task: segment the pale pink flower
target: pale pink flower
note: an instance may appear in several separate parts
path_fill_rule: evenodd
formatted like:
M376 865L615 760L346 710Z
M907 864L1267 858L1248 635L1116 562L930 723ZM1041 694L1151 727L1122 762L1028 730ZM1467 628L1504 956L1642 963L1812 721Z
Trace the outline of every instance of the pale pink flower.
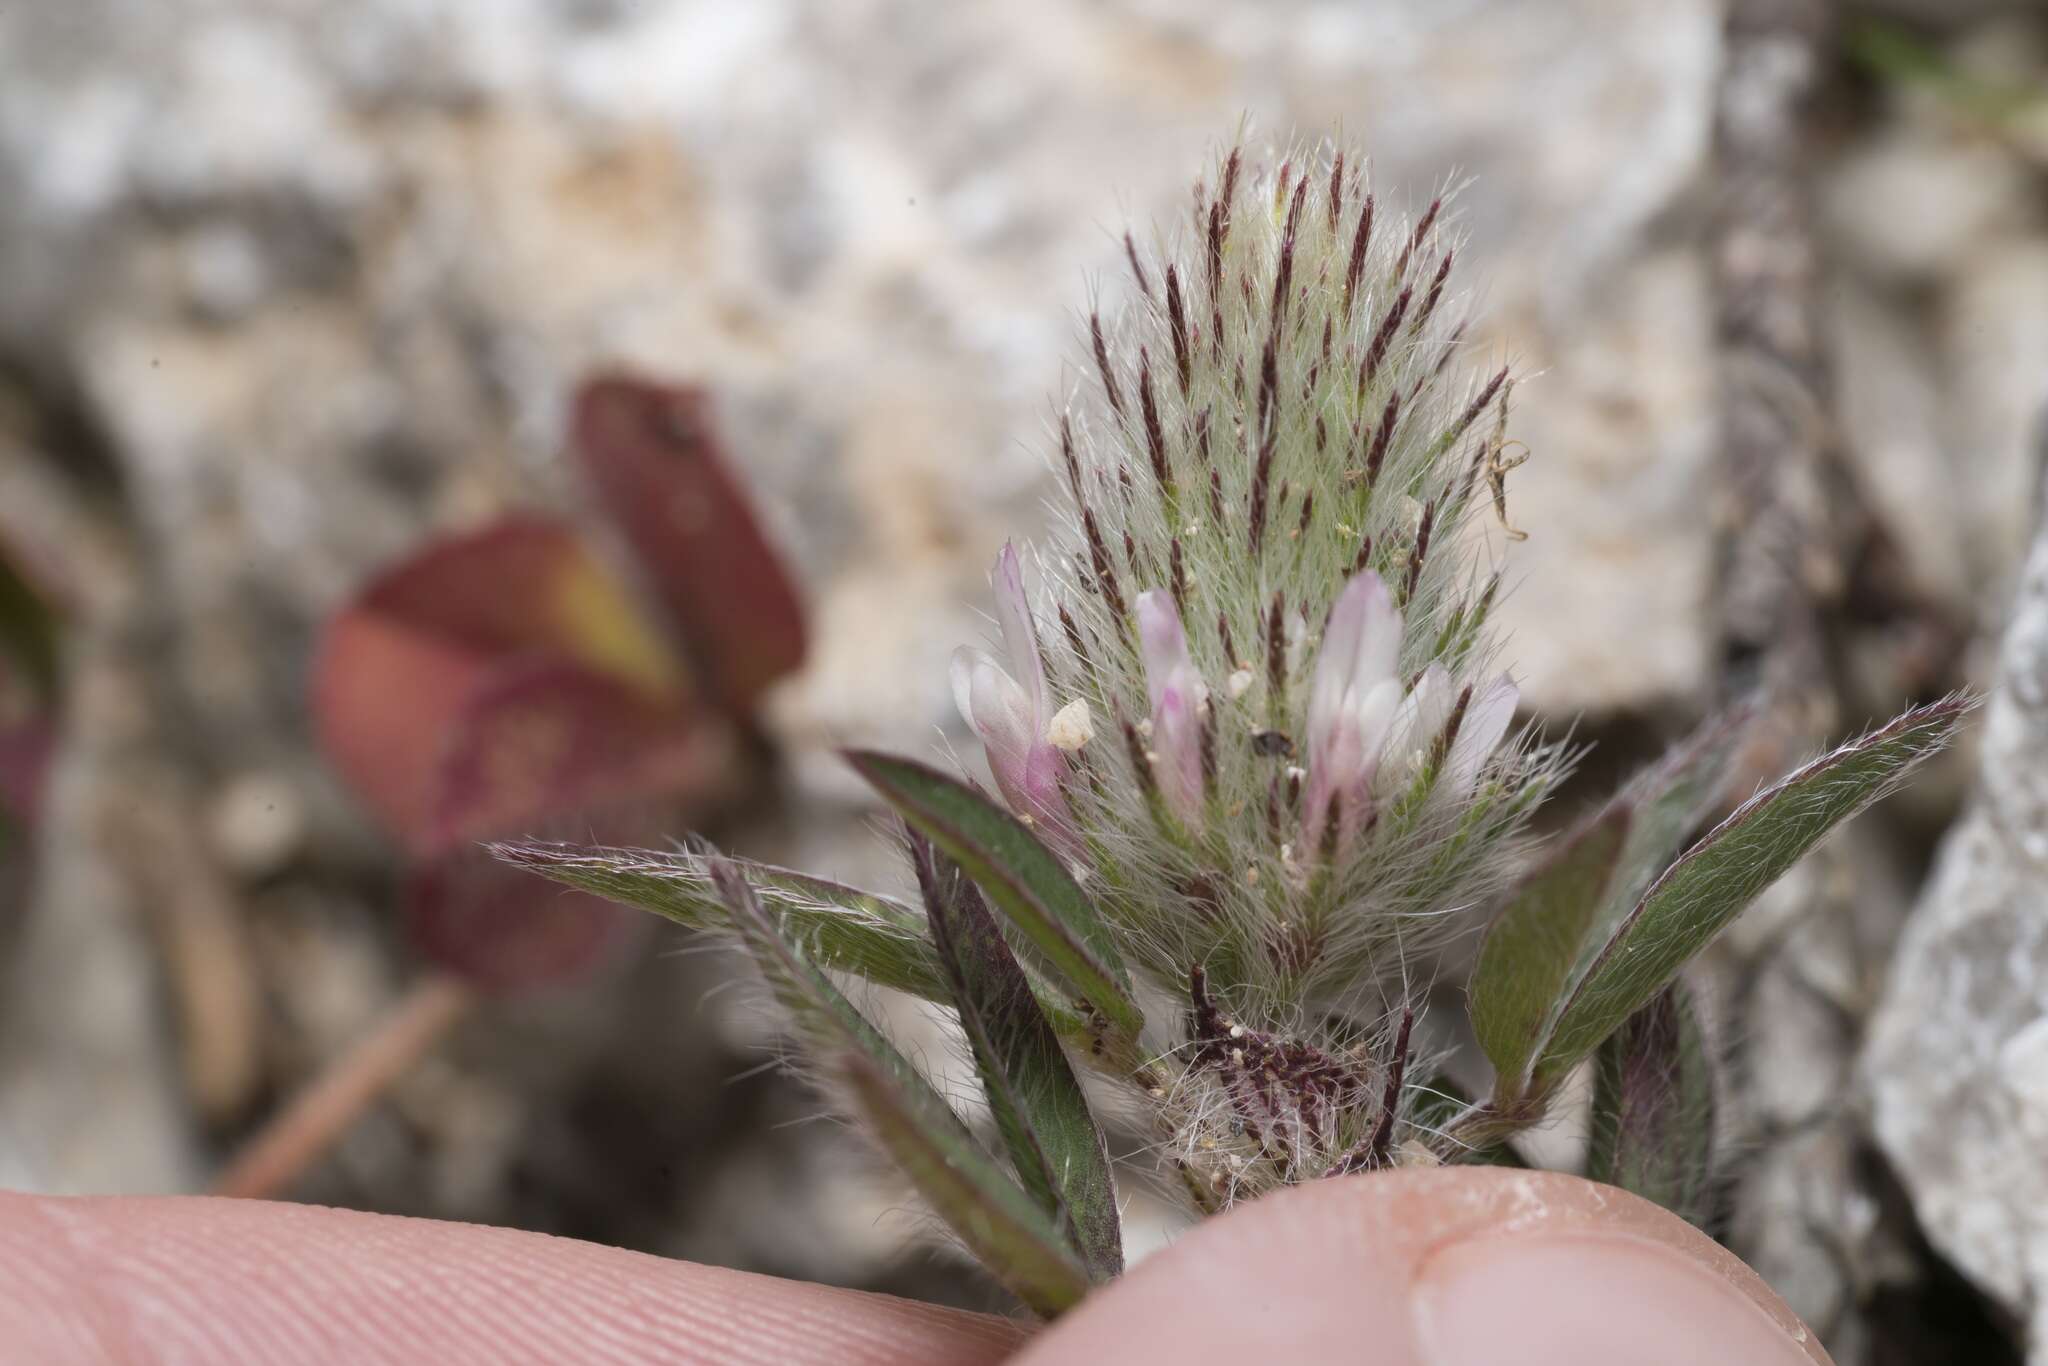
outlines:
M1201 819L1205 788L1202 753L1202 733L1209 692L1191 658L1183 625L1169 593L1154 589L1140 594L1134 604L1151 712L1150 748L1158 787L1169 809L1183 821L1193 825Z
M1482 771L1505 737L1519 699L1519 688L1503 673L1472 699L1448 753L1445 778L1459 796L1470 795Z
M1457 708L1459 687L1441 663L1431 663L1405 693L1397 674L1403 622L1379 576L1365 571L1351 580L1333 608L1318 656L1309 698L1306 741L1307 784L1302 809L1304 847L1315 852L1331 837L1338 851L1348 850L1374 810L1375 801L1400 792L1420 774ZM1505 674L1468 701L1445 760L1441 779L1455 796L1467 796L1507 732L1519 694Z
M1383 789L1389 793L1400 789L1419 775L1456 709L1459 689L1441 664L1430 664L1404 701L1392 727L1382 759ZM1468 699L1439 776L1456 797L1470 795L1485 765L1504 739L1519 697L1519 689L1503 674Z
M1394 793L1405 789L1421 772L1437 739L1449 721L1457 699L1457 689L1448 671L1439 662L1428 665L1400 703L1389 728L1380 760L1383 792Z
M1370 792L1396 712L1404 705L1397 672L1403 620L1381 578L1369 570L1352 578L1333 607L1318 654L1309 697L1305 750L1308 778L1302 814L1304 848L1314 852L1324 840L1334 805L1340 810L1339 841L1348 844L1369 808Z
M986 651L962 647L954 656L951 673L956 704L962 716L981 739L996 786L1013 812L1033 825L1048 842L1071 857L1081 848L1061 787L1066 767L1065 755L1049 741L1048 729L1054 715L1015 547L1006 543L991 572L1005 659L1000 661Z

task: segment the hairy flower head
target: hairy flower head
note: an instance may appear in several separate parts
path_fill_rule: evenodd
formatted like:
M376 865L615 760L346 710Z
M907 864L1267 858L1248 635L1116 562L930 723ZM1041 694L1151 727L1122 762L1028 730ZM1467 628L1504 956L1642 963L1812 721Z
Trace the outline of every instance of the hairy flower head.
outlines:
M1410 221L1378 202L1358 162L1328 149L1255 170L1234 150L1197 191L1187 225L1133 254L1134 290L1120 311L1088 319L1089 378L1060 414L1056 435L1067 506L1053 547L1039 558L1047 709L1083 704L1104 723L1034 806L1011 805L1038 820L1056 795L1077 834L1074 857L1144 967L1182 994L1193 963L1237 1010L1287 1016L1399 967L1387 950L1496 889L1521 823L1556 770L1554 756L1508 740L1517 689L1494 667L1487 625L1499 578L1480 569L1484 477L1499 454L1512 385L1507 369L1471 372L1460 353L1467 301L1451 280L1457 246L1439 201ZM989 749L1004 794L1016 790L1014 746Z

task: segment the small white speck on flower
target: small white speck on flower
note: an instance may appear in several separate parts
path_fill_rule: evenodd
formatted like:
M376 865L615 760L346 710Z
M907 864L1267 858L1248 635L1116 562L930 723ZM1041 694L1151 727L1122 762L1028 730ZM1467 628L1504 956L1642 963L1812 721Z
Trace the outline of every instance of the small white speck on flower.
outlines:
M1239 1024L1233 1024L1229 1030L1229 1036L1233 1039L1238 1039L1243 1037L1245 1033L1244 1027Z
M1251 670L1240 668L1229 675L1225 685L1231 699L1241 698L1252 685L1254 676Z
M1298 675L1302 667L1311 637L1309 625L1302 613L1296 611L1288 616L1285 625L1285 652L1288 671Z
M1305 781L1307 777L1306 769L1297 765L1289 765L1286 770L1286 775L1290 781Z
M1140 718L1136 723L1134 728L1141 737L1150 738L1153 733L1153 724L1150 718Z
M1048 723L1047 740L1055 747L1068 753L1079 752L1095 735L1090 709L1085 699L1076 698L1058 711Z

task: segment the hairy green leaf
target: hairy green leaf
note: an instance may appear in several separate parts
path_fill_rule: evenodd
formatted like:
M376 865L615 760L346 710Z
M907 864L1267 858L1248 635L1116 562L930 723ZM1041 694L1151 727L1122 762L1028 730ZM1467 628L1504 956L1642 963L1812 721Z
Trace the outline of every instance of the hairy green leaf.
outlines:
M1727 764L1753 712L1744 705L1705 724L1630 784L1571 836L1522 883L1488 930L1470 987L1470 1011L1476 1035L1502 1081L1504 1100L1518 1094L1568 998L1646 888L1665 867L1713 803L1726 777Z
M1104 923L1065 865L1010 813L961 782L913 761L864 751L848 752L848 760L906 820L958 863L1033 944L1078 997L1103 1017L1115 1037L1134 1039L1144 1024L1122 960Z
M999 1131L1016 1170L1027 1191L1060 1223L1097 1282L1112 1279L1122 1271L1120 1224L1106 1146L1053 1027L1037 1003L1028 980L976 886L952 862L913 831L910 845L935 944Z
M1610 915L1601 926L1607 930L1636 904L1645 889L1664 871L1715 806L1728 779L1729 764L1755 716L1755 704L1744 702L1707 721L1624 788L1615 801L1631 810L1632 822L1607 899Z
M711 860L708 873L734 925L782 1005L811 1035L819 1054L837 1058L878 1138L939 1214L994 1275L1040 1313L1057 1314L1087 1290L1087 1272L1067 1249L1058 1227L986 1153L932 1084L847 1000L794 934L788 921L765 910L743 872L726 860Z
M1907 713L1879 730L1815 760L1781 783L1746 802L1658 878L1600 951L1564 1005L1538 1059L1535 1074L1539 1087L1560 1077L1673 980L1679 970L1743 909L1836 825L1896 788L1914 767L1947 744L1968 704L1954 697Z
M1469 1012L1475 1035L1506 1090L1516 1092L1526 1077L1552 1018L1571 987L1574 968L1584 958L1584 945L1603 905L1631 824L1630 808L1616 803L1574 834L1521 885L1489 928L1469 987Z
M1632 1016L1601 1045L1597 1056L1587 1177L1645 1196L1704 1228L1712 1217L1715 1080L1712 1056L1690 994L1681 981L1675 981Z
M924 917L900 901L799 872L739 858L730 858L759 896L799 933L820 965L945 1006L953 999L927 935ZM488 846L496 857L554 880L660 916L686 928L716 933L733 931L728 914L710 880L708 855L693 853L670 854L528 841ZM1083 1015L1065 1004L1062 993L1034 977L1032 987L1040 1005L1062 1039L1080 1048L1096 1039ZM1090 1056L1114 1072L1122 1059Z
M951 999L920 915L901 902L779 867L738 859L728 859L764 903L785 919L821 965L943 1004ZM699 854L671 854L538 843L506 843L491 846L496 856L560 882L658 915L694 930L735 929L711 875L712 858Z
M839 990L802 934L801 923L766 908L740 868L726 859L708 859L708 876L727 913L728 920L768 982L777 1000L806 1032L817 1038L823 1052L836 1052L853 1049L872 1057L906 1087L929 1087L921 1075ZM969 1134L948 1106L932 1092L935 1107L928 1117L945 1117L964 1140Z
M1040 1315L1053 1318L1079 1301L1091 1286L1086 1269L1074 1258L1050 1224L1018 1187L977 1149L963 1148L949 1133L926 1122L913 1098L882 1068L860 1053L850 1053L841 1058L841 1072L871 1132L934 1209L988 1271Z

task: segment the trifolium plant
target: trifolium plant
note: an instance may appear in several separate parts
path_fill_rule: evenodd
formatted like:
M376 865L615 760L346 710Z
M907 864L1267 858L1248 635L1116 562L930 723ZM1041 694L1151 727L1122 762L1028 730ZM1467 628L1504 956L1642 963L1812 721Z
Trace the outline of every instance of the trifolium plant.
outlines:
M920 900L907 902L708 852L658 853L527 845L500 850L518 864L743 943L803 1032L809 1059L967 1249L1035 1311L1054 1316L1122 1268L1118 1182L1154 1174L1204 1216L1277 1188L1404 1164L1516 1163L1515 1135L1542 1121L1567 1074L1594 1064L1591 1174L1701 1218L1712 1183L1713 1065L1679 972L1736 914L1838 822L1882 796L1948 739L1965 707L1955 699L1910 712L1766 789L1687 847L1719 797L1741 718L1714 720L1572 832L1541 845L1528 835L1532 813L1560 781L1565 755L1516 726L1517 686L1491 629L1502 578L1490 558L1518 537L1507 512L1513 371L1465 363L1466 297L1453 283L1458 244L1440 201L1409 220L1377 198L1355 151L1295 148L1262 168L1234 149L1195 187L1190 215L1148 252L1130 238L1128 303L1086 325L1084 383L1049 436L1065 514L1051 543L1034 555L1006 546L992 570L999 631L953 665L958 709L981 743L994 788L909 758L855 751L846 757L900 817ZM956 1011L992 1121L979 1133L859 1009L848 980L910 992ZM1470 1027L1494 1073L1490 1088L1465 1096L1419 1051L1422 966L1452 937L1482 934L1468 992ZM1103 1116L1140 1129L1139 1159L1111 1163Z

